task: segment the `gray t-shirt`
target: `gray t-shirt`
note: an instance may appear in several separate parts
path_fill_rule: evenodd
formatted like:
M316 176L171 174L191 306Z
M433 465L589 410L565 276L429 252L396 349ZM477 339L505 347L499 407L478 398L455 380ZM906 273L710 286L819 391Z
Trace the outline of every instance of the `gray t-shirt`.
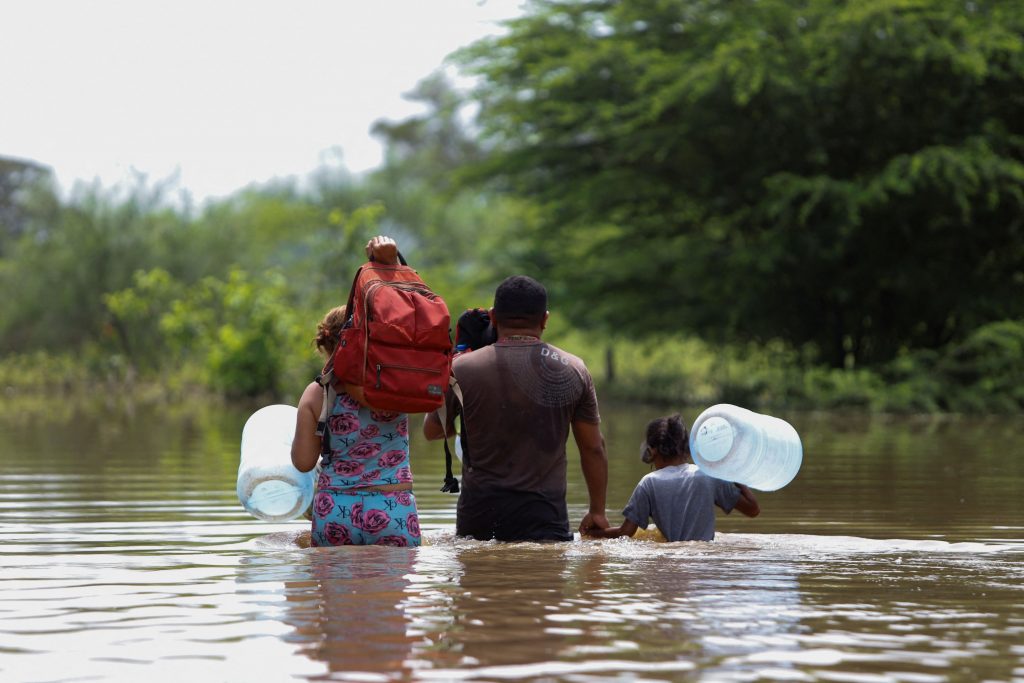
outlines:
M729 514L740 498L740 491L734 483L717 479L703 473L695 464L684 464L662 468L645 475L637 485L622 514L643 529L647 529L650 517L668 541L713 540L715 533L715 505Z

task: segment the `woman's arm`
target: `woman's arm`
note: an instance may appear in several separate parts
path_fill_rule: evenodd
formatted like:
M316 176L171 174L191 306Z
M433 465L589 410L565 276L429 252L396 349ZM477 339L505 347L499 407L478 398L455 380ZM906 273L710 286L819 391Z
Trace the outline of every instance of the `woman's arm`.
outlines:
M740 497L735 506L736 509L746 516L751 517L755 517L759 515L760 511L759 504L751 491L747 486L740 484L736 484L740 491Z
M305 472L312 470L320 457L321 439L316 434L316 429L323 402L323 389L317 382L312 382L305 389L299 401L295 432L292 443L291 458L293 465L299 470Z
M377 236L368 241L366 248L366 253L369 260L386 265L399 265L397 242L392 238L385 236Z

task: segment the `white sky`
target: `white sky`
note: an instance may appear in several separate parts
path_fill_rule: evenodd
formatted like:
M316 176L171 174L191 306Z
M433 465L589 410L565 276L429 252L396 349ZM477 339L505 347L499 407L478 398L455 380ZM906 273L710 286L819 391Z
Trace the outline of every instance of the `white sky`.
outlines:
M521 13L523 0L309 0L269 2L257 0L0 0L0 155L29 159L51 167L66 190L76 181L99 179L106 187L125 181L135 169L156 182L178 172L179 185L199 200L228 194L250 183L291 175L303 176L319 166L340 164L357 173L380 164L382 149L368 131L377 119L399 120L421 110L402 96L439 67L448 54L480 37L502 31L498 21Z

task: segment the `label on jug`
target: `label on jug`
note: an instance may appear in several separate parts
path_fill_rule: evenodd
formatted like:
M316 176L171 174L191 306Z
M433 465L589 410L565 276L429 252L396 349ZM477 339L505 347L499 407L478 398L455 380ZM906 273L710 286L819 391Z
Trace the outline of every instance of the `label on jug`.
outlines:
M717 416L708 418L699 426L695 439L695 445L698 455L705 460L713 462L720 460L730 452L734 439L734 429L726 419Z

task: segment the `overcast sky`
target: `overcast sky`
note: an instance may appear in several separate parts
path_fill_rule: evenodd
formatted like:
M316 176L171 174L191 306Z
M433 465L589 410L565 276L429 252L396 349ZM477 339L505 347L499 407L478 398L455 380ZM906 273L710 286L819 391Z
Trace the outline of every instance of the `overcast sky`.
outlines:
M303 175L322 165L342 163L357 173L379 164L382 149L368 131L375 119L400 119L420 111L403 97L418 81L440 67L446 55L484 35L501 32L498 21L521 13L523 0L351 0L271 2L260 0L0 0L0 155L32 160L52 167L65 190L77 180L99 179L108 186L127 179L135 168L157 181L179 173L179 184L198 200L228 194L250 183L281 176Z

